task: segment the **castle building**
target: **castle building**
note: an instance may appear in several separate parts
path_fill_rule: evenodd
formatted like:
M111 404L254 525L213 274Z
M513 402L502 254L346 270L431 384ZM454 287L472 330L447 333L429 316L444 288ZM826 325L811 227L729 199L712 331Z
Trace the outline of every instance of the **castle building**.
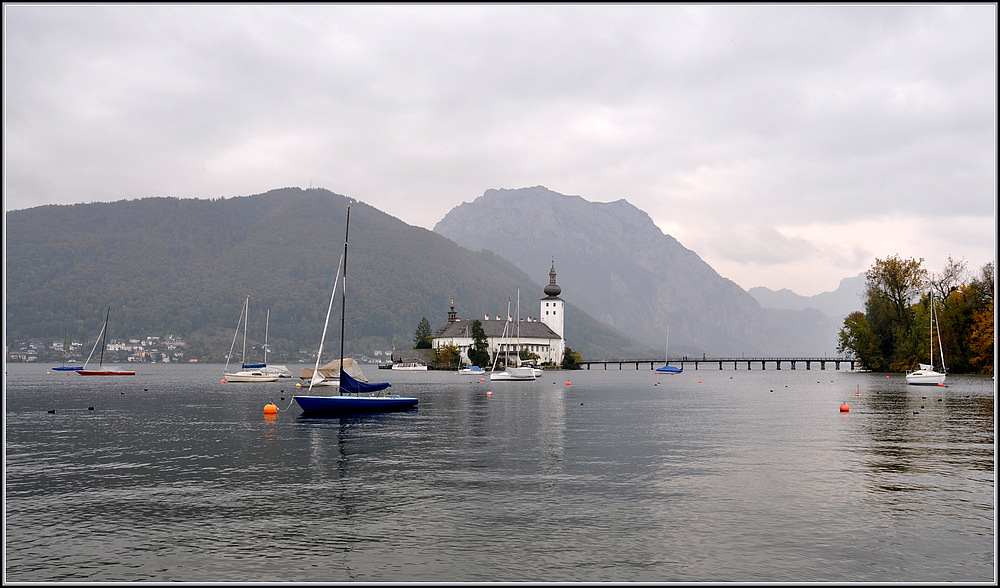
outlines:
M480 321L488 341L488 349L492 357L498 354L502 356L509 353L511 357L516 357L522 348L540 357L535 363L560 365L565 352L564 329L564 302L559 296L561 289L556 283L556 275L553 261L549 283L544 289L545 297L541 299L539 318L527 317L519 320L513 316L491 316L487 313ZM434 334L434 344L435 348L452 345L461 351L463 364L469 362L468 352L473 343L471 332L472 319L459 319L452 303L448 316L448 323Z

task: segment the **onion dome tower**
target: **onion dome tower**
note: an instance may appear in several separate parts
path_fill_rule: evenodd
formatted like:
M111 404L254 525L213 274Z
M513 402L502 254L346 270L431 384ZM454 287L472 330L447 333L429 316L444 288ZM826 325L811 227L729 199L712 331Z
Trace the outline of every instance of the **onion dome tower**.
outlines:
M550 280L543 290L546 295L540 302L540 315L541 321L560 337L559 349L556 354L557 358L556 363L561 363L565 349L564 326L564 302L559 296L561 289L556 283L556 274L553 261L549 274Z

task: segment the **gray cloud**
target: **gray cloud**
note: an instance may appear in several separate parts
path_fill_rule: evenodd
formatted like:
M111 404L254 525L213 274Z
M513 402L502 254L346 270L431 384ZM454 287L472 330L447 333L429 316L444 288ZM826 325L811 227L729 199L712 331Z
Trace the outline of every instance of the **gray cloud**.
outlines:
M996 121L996 6L937 6L640 6L204 5L65 6L5 4L5 211L39 205L167 195L206 198L250 194L288 185L319 186L366 201L410 223L430 228L451 208L490 189L539 185L599 202L625 198L649 213L661 228L742 286L788 287L807 295L834 288L841 278L866 270L876 256L924 257L935 272L950 253L977 267L995 256Z

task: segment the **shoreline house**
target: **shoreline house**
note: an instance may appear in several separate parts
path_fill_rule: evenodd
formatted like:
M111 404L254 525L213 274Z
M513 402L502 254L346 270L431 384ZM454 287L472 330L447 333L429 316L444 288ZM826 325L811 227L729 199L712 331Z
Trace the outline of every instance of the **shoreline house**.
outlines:
M554 262L549 272L550 282L544 289L545 297L540 300L539 317L517 320L511 316L506 317L485 315L480 321L488 341L488 350L492 356L509 354L516 357L520 348L539 356L538 365L547 364L560 365L565 352L564 327L564 302L559 296L561 289L555 282ZM464 364L469 363L468 352L473 343L471 332L472 319L459 319L453 304L449 312L447 325L436 332L434 338L434 348L453 345L460 350Z

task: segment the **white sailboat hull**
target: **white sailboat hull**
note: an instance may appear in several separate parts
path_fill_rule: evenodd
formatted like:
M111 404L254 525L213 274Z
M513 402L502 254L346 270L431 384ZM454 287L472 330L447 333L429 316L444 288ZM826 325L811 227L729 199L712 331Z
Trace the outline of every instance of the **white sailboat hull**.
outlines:
M228 373L224 373L226 382L232 383L241 382L239 383L260 382L273 382L278 380L280 376L275 374L270 375L260 371L240 371L242 372Z
M536 377L533 369L525 367L509 367L504 370L499 372L492 372L490 375L490 381L534 381Z
M391 368L392 370L399 371L428 371L428 366L424 364L417 363L411 362L405 363L394 363Z
M906 379L907 383L913 385L934 385L943 384L946 378L946 374L935 371L931 369L921 369L906 373Z

